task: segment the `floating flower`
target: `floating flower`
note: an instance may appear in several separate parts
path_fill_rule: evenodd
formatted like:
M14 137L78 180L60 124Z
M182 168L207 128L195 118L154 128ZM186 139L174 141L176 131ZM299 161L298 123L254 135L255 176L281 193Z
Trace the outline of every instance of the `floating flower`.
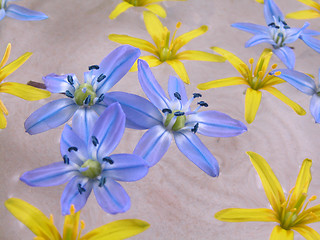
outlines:
M0 0L0 21L6 16L20 20L27 21L32 21L43 20L48 18L48 16L41 12L36 11L28 9L24 7L19 6L15 4L12 4L8 5L7 3L11 1L16 1L14 0Z
M124 35L110 34L109 37L110 40L122 44L128 44L155 55L145 56L139 58L147 61L150 67L158 66L164 62L168 63L185 83L190 83L188 75L184 66L180 60L194 60L201 61L222 62L226 60L223 57L209 53L200 51L188 50L177 53L183 46L193 39L205 33L208 29L208 27L204 25L199 28L181 35L175 39L176 32L181 24L179 21L170 43L170 32L167 28L163 26L159 19L152 13L148 12L144 12L143 15L146 28L154 41L155 45L145 40ZM136 63L130 71L137 71Z
M280 91L273 87L273 85L279 84L285 81L277 77L281 73L277 71L274 75L270 75L267 70L272 53L271 49L265 49L262 53L256 65L254 72L253 71L253 58L249 59L250 66L248 66L241 60L233 54L223 49L216 47L211 48L226 58L240 73L243 77L234 77L221 79L212 81L205 83L199 84L198 88L202 90L227 86L239 85L243 84L249 86L246 91L245 104L245 119L249 124L253 122L260 104L262 93L260 90L264 90L267 91L291 107L297 114L302 115L306 114L305 110L300 106L281 93ZM272 71L278 66L276 64L272 65Z
M187 1L185 0L122 0L122 2L118 4L114 10L113 10L109 16L110 19L114 19L124 12L128 9L134 7L143 7L150 11L151 12L163 18L167 17L166 16L166 12L164 8L158 4L154 4L157 2L170 1Z
M316 86L316 85L313 79L309 76L303 73L294 70L284 69L279 69L278 71L282 73L278 76L278 77L286 81L290 84L295 87L300 91L308 95L313 96L311 97L310 106L310 111L315 120L316 123L320 123L320 86ZM319 70L319 81L320 79L320 68Z
M297 28L290 28L286 22L284 21L284 17L281 11L278 7L273 0L265 0L264 3L264 13L266 22L268 26L263 26L255 24L249 23L238 23L232 24L232 26L241 30L254 34L254 36L246 42L246 47L250 47L262 43L268 43L272 45L273 51L278 57L288 68L293 69L295 64L295 56L294 51L286 45L295 41L299 38L303 40L307 45L319 53L320 53L320 40L314 38L312 37L316 35L320 35L320 32L305 29L309 26L309 23L305 23L301 29Z
M99 66L95 65L89 67L89 71L84 73L84 83L80 84L75 75L71 74L62 75L50 74L43 78L47 89L53 93L64 93L67 98L55 100L46 104L31 114L25 122L25 129L30 134L37 134L59 126L65 123L74 115L72 127L77 134L84 134L79 137L86 139L89 137L89 129L91 129L97 119L107 106L102 101L106 92L116 84L129 70L133 64L140 55L140 50L129 46L121 46L113 51L106 57L102 61Z
M119 143L125 128L125 116L119 104L115 102L103 112L94 125L92 129L89 129L90 137L86 140L82 139L73 131L69 125L66 125L63 131L60 142L60 148L63 161L54 163L25 173L21 176L20 180L31 186L53 186L62 184L69 181L61 197L62 215L70 214L69 210L72 203L78 211L84 206L93 188L97 201L104 211L113 214L124 212L128 210L130 206L130 199L127 193L117 181L135 181L140 179L147 174L148 168L145 161L139 156L132 154L116 154L110 155ZM86 129L81 130L86 132Z
M32 87L24 84L12 82L3 82L3 80L21 66L33 53L28 52L24 54L14 61L4 66L6 63L9 57L11 49L11 45L10 42L7 46L5 53L0 64L0 92L11 94L26 100L31 101L39 100L50 96L50 92ZM7 124L6 119L4 115L8 115L8 110L0 99L0 129L6 128Z
M313 229L307 226L307 224L320 221L320 204L307 209L308 204L316 199L316 196L313 196L305 203L309 186L311 179L311 174L310 169L313 162L309 159L305 159L302 164L296 183L295 187L290 190L289 195L286 200L282 187L279 182L266 160L256 153L252 152L247 152L254 167L259 175L267 197L273 209L264 208L254 209L247 209L231 208L222 210L215 214L215 218L221 221L232 222L262 221L265 222L276 222L280 225L275 226L270 236L270 240L294 240L294 232L291 230L295 230L308 240L315 239L313 240L320 239L320 235Z
M308 6L315 8L315 10L305 10L293 12L286 15L287 18L300 19L308 19L319 18L320 16L320 4L315 1L311 0L297 0L307 5Z
M204 135L214 137L229 137L239 135L247 130L246 126L241 122L232 118L225 114L217 111L209 111L197 112L201 107L208 107L207 103L203 101L198 102L198 107L192 111L189 106L195 98L201 97L200 93L194 93L192 98L187 99L186 92L182 81L172 76L169 78L168 89L170 99L166 97L164 91L154 77L147 63L142 60L138 60L138 74L140 83L145 93L150 101L137 95L121 92L114 92L107 94L104 101L109 104L117 100L121 105L127 117L126 127L137 129L149 129L143 136L133 152L146 160L150 166L155 165L167 151L171 143L173 136L178 147L181 152L202 170L212 177L218 176L219 172L219 167L217 161L210 152L196 135L197 132Z
M97 240L95 239L106 240L115 239L119 240L128 238L138 234L148 229L150 225L144 221L136 219L130 219L118 220L104 225L93 230L81 237L82 230L85 228L85 223L82 219L80 222L80 230L79 227L80 211L75 213L74 205L71 205L70 210L70 214L65 216L64 226L62 236L58 231L54 223L52 214L49 218L37 208L22 200L17 198L9 198L5 203L6 208L20 221L30 229L36 236L34 239L41 240Z

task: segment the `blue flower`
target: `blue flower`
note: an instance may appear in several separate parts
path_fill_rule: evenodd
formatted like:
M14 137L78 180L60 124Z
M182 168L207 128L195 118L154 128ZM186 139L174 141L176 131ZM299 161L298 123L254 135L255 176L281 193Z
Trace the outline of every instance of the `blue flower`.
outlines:
M320 123L320 85L318 86L317 87L313 79L309 76L303 73L294 70L284 69L278 69L277 71L281 72L281 73L278 77L286 81L300 91L308 95L313 96L311 97L310 106L310 111L315 120L316 123ZM320 79L320 68L319 70L319 81Z
M208 107L207 103L203 101L198 101L198 107L194 110L190 110L190 105L195 98L200 98L202 94L194 93L192 98L187 99L186 92L183 82L175 77L171 76L168 85L168 90L170 98L167 98L164 91L154 77L147 63L142 60L138 60L138 75L141 86L150 101L137 95L121 92L114 92L106 94L104 101L107 105L116 101L120 103L126 115L127 120L126 127L137 129L149 129L140 140L133 153L142 157L148 162L149 166L153 166L159 161L169 148L173 137L180 151L195 164L201 169L209 175L214 177L219 175L219 167L215 158L197 136L195 133L199 133L207 136L216 137L229 137L239 135L247 130L246 126L241 122L232 118L225 114L217 111L208 111L198 112L199 108Z
M46 104L31 114L25 122L25 129L30 134L35 134L43 132L61 125L68 121L74 114L72 126L74 130L81 138L86 139L89 137L89 131L92 127L99 116L107 106L103 103L103 99L106 92L118 82L129 70L133 64L140 55L140 50L131 46L125 45L116 49L103 59L99 66L95 65L89 67L89 71L84 73L84 83L80 84L75 75L71 74L62 75L50 74L43 78L47 90L53 93L63 93L68 97L61 99L55 100Z
M32 21L43 20L48 18L48 16L41 12L35 11L13 4L8 5L7 3L11 1L16 1L14 0L0 0L0 21L6 16L20 20L27 21Z
M105 110L98 119L91 130L90 138L86 141L78 136L69 125L65 125L61 138L60 144L60 148L63 161L58 162L26 172L21 176L20 180L31 186L55 186L70 181L66 186L61 198L62 215L70 214L70 208L73 203L77 211L81 210L90 194L93 188L97 201L104 211L113 214L124 212L128 210L130 206L130 199L127 193L117 181L135 181L140 179L146 175L148 171L148 167L145 161L139 156L132 154L111 154L121 140L125 127L125 116L119 104L115 102Z
M247 41L245 47L250 47L262 43L270 43L273 47L273 53L277 55L280 60L290 69L293 69L295 64L295 56L294 51L286 45L295 41L299 38L303 40L307 45L319 53L320 53L320 40L313 38L313 36L320 35L320 32L315 31L306 29L310 24L306 22L301 29L297 28L290 28L288 24L284 21L284 17L281 11L278 7L273 0L264 0L264 14L267 26L268 27L250 23L236 23L231 25L231 26L250 33L255 34L252 38Z

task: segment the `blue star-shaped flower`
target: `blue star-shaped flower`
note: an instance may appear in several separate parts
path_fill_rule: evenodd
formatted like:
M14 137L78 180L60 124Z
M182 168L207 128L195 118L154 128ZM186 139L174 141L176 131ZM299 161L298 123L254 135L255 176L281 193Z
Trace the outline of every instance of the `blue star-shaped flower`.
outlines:
M48 18L48 16L41 12L36 11L32 10L13 4L8 5L7 3L11 1L16 1L14 0L0 0L0 21L6 16L20 20L27 21L32 21L43 20Z
M319 53L320 53L320 40L313 38L312 36L320 35L320 32L315 31L306 29L310 24L306 22L301 29L297 28L290 28L286 22L284 21L284 17L281 11L278 7L273 0L264 0L264 14L266 22L268 26L263 26L255 24L249 23L236 23L231 25L231 26L250 33L254 34L254 36L246 42L246 47L250 47L262 43L270 43L273 47L273 53L277 55L282 62L290 69L293 69L295 64L295 56L294 51L286 45L295 41L299 38L303 40L307 45Z
M66 125L61 136L60 148L63 161L58 162L26 172L21 176L20 180L31 186L54 186L62 184L69 181L61 197L62 213L65 215L70 213L70 207L73 204L78 212L84 206L93 188L97 201L104 211L113 214L127 211L130 206L130 199L127 193L117 181L135 181L140 179L146 175L148 171L147 163L139 156L132 154L111 154L121 140L125 127L125 116L119 104L115 102L105 110L98 119L90 131L90 137L87 141L79 137L70 126Z
M171 143L173 136L180 151L195 164L201 169L209 175L214 177L219 175L219 167L215 158L197 136L195 133L199 133L207 136L216 137L229 137L239 135L247 130L246 126L241 122L232 118L225 114L217 111L209 111L197 112L201 107L208 107L207 103L203 101L198 101L198 107L194 110L190 110L190 105L195 98L201 97L200 93L194 93L192 98L187 99L185 88L181 80L171 76L168 85L168 90L170 98L167 98L164 91L154 77L147 63L142 60L138 60L138 75L141 86L150 101L137 95L121 92L114 92L106 94L104 101L107 105L116 101L120 103L126 115L127 120L126 127L137 129L149 129L143 136L133 152L146 160L150 166L155 165L167 151Z

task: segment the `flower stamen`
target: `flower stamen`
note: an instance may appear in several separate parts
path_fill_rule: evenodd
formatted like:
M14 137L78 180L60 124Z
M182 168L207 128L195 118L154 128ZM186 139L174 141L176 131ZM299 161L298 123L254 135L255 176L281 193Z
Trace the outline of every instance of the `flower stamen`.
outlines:
M97 65L92 65L87 68L90 70L94 70L92 69L97 70L99 69L99 66Z

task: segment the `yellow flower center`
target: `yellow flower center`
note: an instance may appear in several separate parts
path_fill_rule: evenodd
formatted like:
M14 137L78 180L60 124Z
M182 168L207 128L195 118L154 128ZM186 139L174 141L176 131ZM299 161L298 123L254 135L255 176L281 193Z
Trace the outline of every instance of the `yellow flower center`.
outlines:
M133 5L134 6L141 6L142 5L140 1L138 0L124 0L127 2Z
M81 172L82 174L83 175L87 177L92 179L95 178L101 174L101 164L97 161L89 159L81 166L82 169L86 169L86 170Z
M181 22L178 22L176 26L176 30L175 30L170 43L170 32L165 26L164 29L164 35L162 40L160 43L159 55L160 61L165 62L163 61L169 60L174 58L176 52L174 50L175 41L174 40L177 29L180 28L181 24Z
M164 125L166 127L170 126L168 125L170 124L172 126L170 130L174 131L178 131L179 130L185 126L186 118L186 116L184 114L179 116L177 116L177 113L180 113L180 111L174 111L174 112L167 114L166 119ZM171 122L171 124L169 123L173 120L174 121L173 126ZM175 116L175 120L173 119Z

